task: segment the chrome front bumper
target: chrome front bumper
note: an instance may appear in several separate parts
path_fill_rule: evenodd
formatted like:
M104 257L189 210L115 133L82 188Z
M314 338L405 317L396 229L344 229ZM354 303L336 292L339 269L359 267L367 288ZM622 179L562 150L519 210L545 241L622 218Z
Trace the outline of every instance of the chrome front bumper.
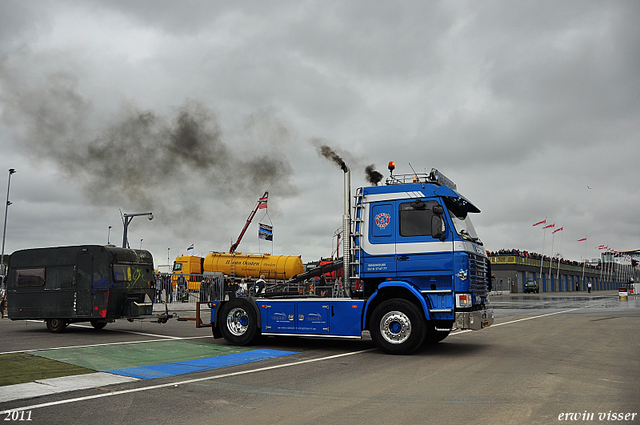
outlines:
M479 330L492 325L494 321L494 316L493 309L485 309L483 310L479 310L467 312L456 312L455 317L455 322L454 327L461 329Z

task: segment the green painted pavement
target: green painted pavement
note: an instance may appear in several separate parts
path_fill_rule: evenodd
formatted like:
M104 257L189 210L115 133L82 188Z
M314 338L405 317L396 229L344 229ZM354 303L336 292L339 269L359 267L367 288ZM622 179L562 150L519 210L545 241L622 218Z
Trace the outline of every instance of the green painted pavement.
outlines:
M0 386L4 386L24 383L36 380L62 377L72 375L76 375L93 373L94 371L89 369L32 355L27 353L15 353L11 354L0 355Z
M199 359L251 351L249 349L237 347L184 341L167 340L129 344L113 345L38 351L32 354L42 357L99 371L111 370Z

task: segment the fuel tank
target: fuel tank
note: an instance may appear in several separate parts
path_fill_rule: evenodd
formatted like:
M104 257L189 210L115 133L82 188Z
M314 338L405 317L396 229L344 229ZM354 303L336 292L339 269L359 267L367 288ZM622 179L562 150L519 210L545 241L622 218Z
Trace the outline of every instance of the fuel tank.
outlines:
M205 272L221 272L227 275L233 275L241 277L252 277L256 278L263 274L268 279L280 279L285 280L303 272L304 270L303 264L300 256L274 256L267 254L247 254L237 253L231 254L213 251L204 258L203 268Z

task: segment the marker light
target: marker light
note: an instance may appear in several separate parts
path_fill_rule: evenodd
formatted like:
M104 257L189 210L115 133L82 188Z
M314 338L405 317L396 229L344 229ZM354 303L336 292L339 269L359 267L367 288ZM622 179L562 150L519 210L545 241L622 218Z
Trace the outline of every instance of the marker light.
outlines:
M388 164L388 168L390 172L394 172L393 171L395 168L395 162L391 161Z
M472 305L472 298L471 294L463 293L459 294L456 294L456 307L460 308L464 308L471 307Z

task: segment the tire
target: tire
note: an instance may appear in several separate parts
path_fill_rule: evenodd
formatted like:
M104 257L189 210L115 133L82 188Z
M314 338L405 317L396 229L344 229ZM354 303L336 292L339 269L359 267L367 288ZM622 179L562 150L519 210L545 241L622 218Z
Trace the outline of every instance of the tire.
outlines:
M91 320L90 322L93 327L98 330L101 329L103 329L107 324L107 322L95 320Z
M221 310L219 317L220 322L219 327L223 337L229 344L242 346L250 345L256 341L260 334L257 317L255 310L248 300L242 299L234 299L224 304Z
M379 349L389 354L408 354L420 347L425 339L426 331L426 321L417 307L407 300L401 299L391 299L383 302L373 311L370 321L369 329L372 338Z
M51 332L55 333L59 333L63 332L67 325L67 322L63 319L47 319L46 322L47 327Z

